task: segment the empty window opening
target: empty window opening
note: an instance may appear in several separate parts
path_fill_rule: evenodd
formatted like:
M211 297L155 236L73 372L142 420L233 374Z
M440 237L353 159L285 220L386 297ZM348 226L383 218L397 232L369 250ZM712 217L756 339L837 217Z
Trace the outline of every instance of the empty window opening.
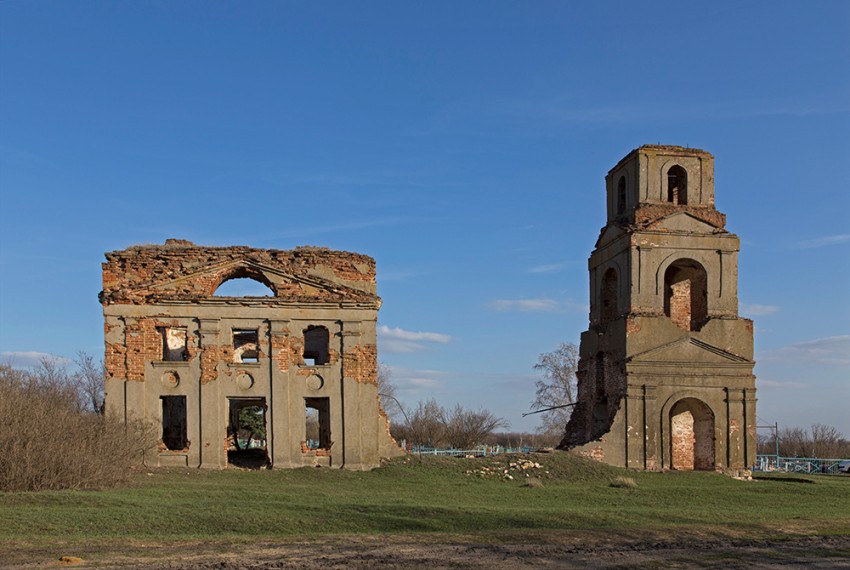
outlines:
M187 341L187 329L178 327L159 327L162 340L162 361L186 361L189 357L186 349Z
M310 326L303 331L304 337L304 345L303 358L305 365L321 365L328 364L330 360L329 349L329 332L327 328L323 326Z
M306 444L305 446L306 450L329 450L332 444L331 440L330 423L330 409L329 398L305 398L306 424L305 440Z
M265 398L228 398L227 454L228 458L228 464L244 468L252 468L256 469L266 466L269 462L268 455L266 414L267 410Z
M178 451L182 451L188 447L187 431L186 402L186 396L161 396L162 408L162 442L167 450Z
M601 287L601 322L608 322L615 319L619 316L618 299L618 281L616 269L610 268L603 275Z
M687 398L677 402L670 410L670 448L671 468L679 470L713 470L715 466L714 416L710 408L703 402L694 398Z
M226 280L221 283L215 291L214 296L221 297L274 297L275 293L268 284L256 278L252 277L237 276Z
M254 363L258 362L258 333L256 329L239 330L233 329L234 362L249 363Z
M698 262L687 259L677 261L666 269L664 288L665 293L664 304L665 313L681 330L692 331L697 330L707 318L707 276L705 270Z
M680 166L676 165L669 169L667 178L668 182L668 202L679 205L685 205L688 203L687 188L687 172Z
M616 215L621 215L625 212L626 206L626 181L624 175L619 178L617 190Z

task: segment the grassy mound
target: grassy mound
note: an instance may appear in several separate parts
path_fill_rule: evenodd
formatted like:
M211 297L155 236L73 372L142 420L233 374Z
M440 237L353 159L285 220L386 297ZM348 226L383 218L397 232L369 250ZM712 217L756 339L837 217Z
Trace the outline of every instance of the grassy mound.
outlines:
M547 453L518 453L476 458L452 457L418 456L414 454L387 461L379 470L395 476L405 476L406 472L418 470L432 472L436 477L440 474L491 480L516 481L532 478L578 483L611 482L626 471L569 452L554 451Z

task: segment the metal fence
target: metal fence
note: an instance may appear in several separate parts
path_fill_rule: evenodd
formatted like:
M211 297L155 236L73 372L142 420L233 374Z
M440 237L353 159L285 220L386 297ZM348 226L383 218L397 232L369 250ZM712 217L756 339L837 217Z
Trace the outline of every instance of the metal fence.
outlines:
M474 457L484 457L498 455L506 453L527 453L536 449L528 446L519 447L483 446L469 450L445 449L440 449L422 446L422 447L413 445L406 448L410 453L422 455L465 457L469 456Z
M811 474L841 474L838 470L839 463L844 459L803 458L795 457L784 457L773 455L757 455L757 459L754 471L771 472L806 473Z

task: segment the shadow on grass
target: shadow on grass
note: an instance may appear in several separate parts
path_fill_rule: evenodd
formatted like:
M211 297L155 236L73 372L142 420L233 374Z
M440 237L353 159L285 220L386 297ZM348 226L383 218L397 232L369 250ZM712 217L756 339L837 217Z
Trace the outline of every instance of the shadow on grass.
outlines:
M804 478L796 477L769 476L754 476L753 479L758 481L779 482L802 483L806 483L811 484L816 482L812 480Z

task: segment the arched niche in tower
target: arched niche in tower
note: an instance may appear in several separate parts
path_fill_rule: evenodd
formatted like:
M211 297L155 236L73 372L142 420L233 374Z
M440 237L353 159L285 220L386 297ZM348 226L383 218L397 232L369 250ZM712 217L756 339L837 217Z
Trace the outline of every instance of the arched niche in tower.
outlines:
M626 207L626 177L624 176L620 176L617 184L616 201L616 215L619 216L625 213Z
M601 281L600 294L600 305L601 309L600 320L604 323L614 320L619 316L618 295L618 277L617 272L613 267L606 270Z
M678 205L686 205L688 201L687 189L688 181L687 171L680 165L675 165L667 170L667 202Z
M664 313L681 329L687 331L697 330L707 317L707 274L703 266L698 262L692 259L680 259L669 265L664 274Z

